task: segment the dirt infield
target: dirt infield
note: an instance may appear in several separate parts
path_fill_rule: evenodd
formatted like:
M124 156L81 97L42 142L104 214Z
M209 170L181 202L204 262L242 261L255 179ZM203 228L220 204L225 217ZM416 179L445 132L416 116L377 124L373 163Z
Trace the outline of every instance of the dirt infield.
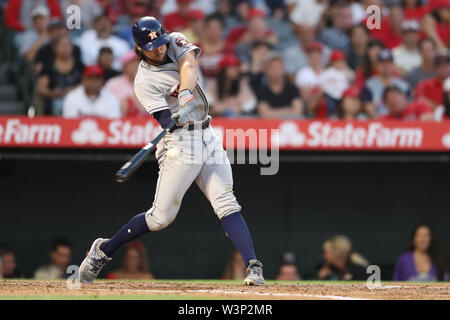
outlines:
M332 284L311 282L287 283L270 283L264 286L256 287L247 287L239 283L225 283L218 281L118 281L100 281L89 285L83 284L81 289L68 289L65 281L4 280L0 280L0 299L59 299L109 299L222 299L287 299L312 300L323 299L346 300L379 299L441 299L450 300L450 285L431 283L424 284L412 283L386 283L375 289L369 290L364 283L354 283Z

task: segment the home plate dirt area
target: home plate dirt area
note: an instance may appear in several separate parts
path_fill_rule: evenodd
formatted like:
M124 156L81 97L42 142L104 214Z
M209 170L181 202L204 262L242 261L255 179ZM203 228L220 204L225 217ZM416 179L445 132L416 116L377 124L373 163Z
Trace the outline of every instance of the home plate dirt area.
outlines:
M433 299L446 300L450 299L450 285L443 283L400 283L386 282L371 290L366 287L366 283L356 282L339 283L335 282L268 282L266 286L248 287L239 282L226 282L218 280L198 281L194 280L146 281L116 281L100 280L92 284L82 284L81 289L69 289L65 281L13 280L0 280L0 299L183 299L241 299L272 300L276 299L301 300L308 300L329 299L333 300L426 299Z

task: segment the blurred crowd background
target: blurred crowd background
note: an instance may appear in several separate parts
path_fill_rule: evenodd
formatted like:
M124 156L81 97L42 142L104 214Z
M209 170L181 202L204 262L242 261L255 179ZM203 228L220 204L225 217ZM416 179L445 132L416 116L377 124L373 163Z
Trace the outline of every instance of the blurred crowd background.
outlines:
M130 27L139 17L151 15L163 22L166 32L181 32L202 49L199 65L199 75L211 103L211 113L216 116L233 117L247 116L267 118L321 118L354 120L383 119L438 121L450 117L450 0L371 0L355 1L333 0L54 0L1 0L2 32L0 99L0 114L50 115L69 117L91 116L106 117L143 117L147 115L134 96L133 83L139 61L133 51L134 47ZM73 5L79 7L80 29L70 29L75 20ZM379 21L366 9L374 5L379 9Z
M430 225L421 224L414 227L406 242L405 252L399 256L395 264L391 281L412 281L419 282L450 281L450 276L447 268L446 261L440 242ZM370 262L359 253L353 251L351 241L346 235L336 235L323 242L322 251L323 261L317 262L315 279L339 281L366 281L369 275L367 271ZM103 272L103 276L108 279L145 279L149 280L157 278L151 271L149 259L147 251L142 243L138 241L133 241L125 245L121 259L121 266L117 269ZM28 278L43 279L64 279L74 274L67 269L72 262L73 243L65 237L58 237L53 240L49 249L49 264L37 267L33 275L27 275ZM0 243L0 278L25 278L16 262L15 253L8 245ZM295 253L287 252L282 254L276 279L282 281L298 281L303 279L297 263ZM246 268L239 252L235 250L229 257L223 269L215 271L224 280L244 280L246 273Z

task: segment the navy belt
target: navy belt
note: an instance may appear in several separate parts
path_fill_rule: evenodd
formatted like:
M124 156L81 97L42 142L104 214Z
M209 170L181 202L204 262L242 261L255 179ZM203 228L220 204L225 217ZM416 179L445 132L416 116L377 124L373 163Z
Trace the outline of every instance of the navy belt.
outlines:
M198 123L189 123L183 126L179 125L177 125L173 128L176 129L185 129L189 131L192 131L198 129L205 129L209 127L211 118L209 116L207 119L201 122L201 124L197 122Z

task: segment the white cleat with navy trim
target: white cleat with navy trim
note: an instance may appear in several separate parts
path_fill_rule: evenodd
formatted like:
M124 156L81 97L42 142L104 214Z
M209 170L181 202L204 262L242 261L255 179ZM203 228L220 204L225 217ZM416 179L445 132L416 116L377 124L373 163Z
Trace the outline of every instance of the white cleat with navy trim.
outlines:
M255 259L253 259L249 261L249 265L246 270L247 276L244 281L246 285L264 285L265 281L263 275L263 270L262 268L263 266L261 262Z
M95 240L85 258L81 264L79 270L79 278L80 282L87 283L91 283L97 278L99 273L106 263L112 260L111 258L107 257L105 253L99 248L101 244L109 239L99 238Z

